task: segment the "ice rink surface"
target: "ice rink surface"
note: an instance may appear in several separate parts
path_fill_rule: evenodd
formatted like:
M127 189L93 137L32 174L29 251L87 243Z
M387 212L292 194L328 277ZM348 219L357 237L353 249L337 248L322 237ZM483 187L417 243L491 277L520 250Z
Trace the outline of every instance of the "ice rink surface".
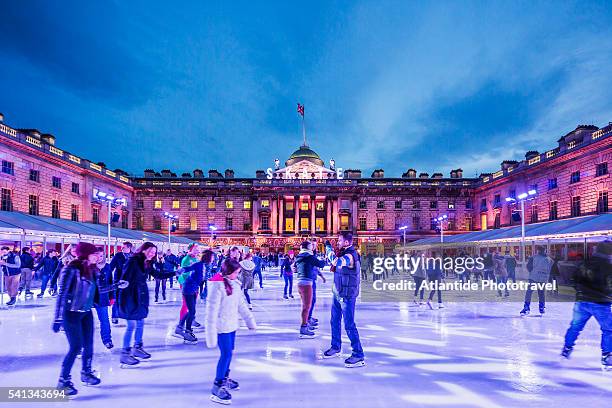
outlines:
M321 360L322 353L330 344L329 320L332 286L319 282L316 315L321 321L317 339L298 340L300 299L294 286L294 299L282 299L282 283L274 270L265 272L264 290L256 290L251 293L258 330L250 333L245 327L238 332L231 376L240 382L241 390L233 393L233 405L248 407L399 407L608 407L612 397L612 372L600 371L600 329L592 319L580 338L570 361L561 362L559 357L563 336L571 318L572 303L549 303L544 318L537 313L537 302L532 305L533 315L520 318L521 303L448 303L445 309L432 310L409 303L358 303L356 318L366 356L367 367L346 369L342 359ZM184 345L181 340L172 336L180 307L180 290L169 289L167 303L151 305L145 328L145 349L154 355L152 359L130 369L119 369L119 349L125 327L112 327L115 349L107 351L99 340L97 317L93 366L103 381L99 387L85 387L79 382L80 360L76 361L72 373L79 395L69 403L80 407L155 408L218 406L208 400L219 350L205 348L203 332L195 332L201 341L196 345ZM55 386L67 344L64 333L54 334L50 329L55 298L19 300L16 308L0 311L0 386ZM204 305L199 302L197 320L204 322ZM343 332L344 356L350 355L350 345ZM43 406L66 406L62 403L44 403ZM20 402L21 407L41 405Z

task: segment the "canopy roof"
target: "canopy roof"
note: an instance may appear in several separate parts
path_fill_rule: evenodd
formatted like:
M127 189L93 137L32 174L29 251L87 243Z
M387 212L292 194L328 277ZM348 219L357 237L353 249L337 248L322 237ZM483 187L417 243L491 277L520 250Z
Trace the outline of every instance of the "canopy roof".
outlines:
M81 239L91 239L106 240L107 234L107 225L96 224L39 216L34 216L18 212L10 212L0 211L0 229L4 234L17 235L25 234L27 238L36 238ZM111 230L111 240L116 242L124 240L133 241L149 241L159 243L168 243L168 237L164 235L143 231L113 227ZM180 246L187 245L195 241L183 237L171 236L171 243Z
M612 236L612 213L580 217L530 224L525 225L525 236L528 241L552 239L583 239L589 237L604 237ZM443 245L449 246L473 243L500 242L506 242L521 241L521 225L510 227L445 236ZM440 237L431 237L418 240L408 244L408 246L418 246L440 244Z

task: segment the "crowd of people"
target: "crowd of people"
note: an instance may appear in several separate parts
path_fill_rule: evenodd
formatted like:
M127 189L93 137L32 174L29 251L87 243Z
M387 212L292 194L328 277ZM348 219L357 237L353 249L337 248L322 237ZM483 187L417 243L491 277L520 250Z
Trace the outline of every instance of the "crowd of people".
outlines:
M362 258L354 245L351 232L342 232L338 238L336 249L327 241L322 252L318 254L316 241L304 240L296 253L265 255L234 247L219 251L193 243L183 252L175 255L169 250L161 254L153 243L146 242L136 249L127 241L108 263L103 248L84 242L69 246L62 255L52 249L42 256L37 256L27 247L18 253L6 247L0 248L0 266L11 305L21 292L32 297L31 279L34 273L38 273L41 280L40 298L47 292L57 298L52 327L54 332L64 331L68 342L68 351L63 360L57 387L70 396L78 393L71 379L71 370L77 356L82 356L81 381L87 385L96 385L101 382L92 369L94 326L93 309L98 317L102 343L110 350L114 347L112 334L120 319L126 320L119 363L121 367L135 366L153 356L144 349L145 323L150 311L149 281L154 279L154 302L165 301L167 284L180 286L182 300L174 335L182 339L184 344L198 344L197 331L204 330L207 347L219 349L219 357L211 391L211 400L224 404L231 403L231 391L239 389L239 383L230 377L230 368L240 318L251 331L256 329L250 292L257 284L262 288L264 284L262 273L266 268L277 267L284 282L283 299L293 298L294 275L301 304L299 316L299 339L315 338L320 321L312 315L316 304L317 280L327 280L322 270L329 265L333 278L331 311L330 315L331 343L322 358L331 358L341 355L342 320L353 351L344 362L346 367L360 367L365 365L364 353L355 321L356 302L360 292L360 280L368 278L369 256L363 258L366 265L361 267ZM612 368L612 242L599 243L592 257L579 268L574 278L577 294L572 321L566 335L562 355L569 358L578 336L591 316L597 320L602 330L602 367ZM516 258L492 250L484 255L483 270L471 275L476 279L491 279L499 282L516 281ZM538 248L527 264L530 282L548 282L555 263L546 253L544 248ZM438 282L445 278L443 269L434 263L431 267L419 267L412 275L416 283L414 303L423 304L425 290L419 289L423 281ZM437 292L438 308L443 308L440 289L429 292L427 304L433 310L432 301ZM532 291L527 290L521 315L529 315ZM539 310L543 315L545 307L545 290L538 290ZM196 319L200 303L205 303L204 318L200 324ZM458 279L471 279L469 272ZM509 295L499 290L498 296Z

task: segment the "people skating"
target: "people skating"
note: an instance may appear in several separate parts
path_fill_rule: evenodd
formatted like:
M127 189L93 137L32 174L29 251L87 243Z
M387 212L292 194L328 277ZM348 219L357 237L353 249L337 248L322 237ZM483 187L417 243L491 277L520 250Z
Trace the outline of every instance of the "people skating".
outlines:
M41 287L40 292L37 296L37 298L42 298L49 282L58 266L59 261L57 257L57 251L53 249L47 251L45 256L41 258L34 268L34 272L39 272L41 280Z
M82 351L82 360L81 381L86 385L96 385L100 383L100 379L95 376L92 369L93 347L93 332L94 328L93 317L91 310L98 301L100 294L107 290L114 290L113 286L102 289L97 284L96 269L95 265L99 258L98 250L92 243L79 243L76 248L77 258L73 260L63 268L58 279L58 293L52 330L56 333L63 327L69 346L69 350L63 361L57 388L69 396L78 394L71 380L71 370L78 353ZM117 287L127 287L128 282L117 282Z
M427 278L430 283L436 285L441 285L444 273L442 269L442 265L441 258L438 257L436 252L431 252L431 262L427 262L426 270ZM429 309L434 309L432 302L435 293L437 292L438 308L439 309L445 308L442 301L442 294L441 290L439 286L431 289L427 302Z
M9 297L9 301L5 304L9 306L15 305L18 294L19 283L21 275L21 260L19 256L7 246L5 246L0 249L0 267L2 270L2 275L4 279L4 284L5 290Z
M316 294L317 292L317 280L319 276L324 283L326 283L326 279L322 273L321 268L315 267L313 269L314 274L313 281L312 292L313 292L311 305L308 316L308 323L311 328L316 329L318 328L318 319L313 316L317 298ZM316 250L316 244L317 243L313 242L313 254L318 257Z
M415 287L414 296L413 302L418 305L424 305L424 296L425 288L421 286L427 278L427 273L423 264L420 261L412 274L415 283Z
M163 258L164 262L163 270L166 272L176 271L180 264L178 257L172 253L171 249L167 249L165 254ZM169 286L172 290L174 282L174 277L170 277L168 280L169 282Z
M295 260L295 266L297 278L298 291L302 302L301 315L301 324L299 334L299 338L304 339L314 338L316 335L309 324L309 314L312 307L313 287L313 283L317 275L315 268L322 268L326 264L324 260L319 260L313 253L314 244L310 241L305 241L301 244L300 251Z
M111 326L109 318L109 306L111 306L111 301L115 295L113 288L113 278L110 270L110 266L106 261L104 248L99 247L97 251L98 259L95 265L91 266L96 268L96 284L99 289L99 296L94 305L100 325L100 334L101 340L105 347L110 350L115 346L112 341Z
M155 298L154 302L157 303L159 302L159 293L161 287L162 299L165 303L166 297L167 279L162 279L154 278L155 282L155 288L154 295L155 293ZM174 273L174 269L167 270L165 267L165 260L161 257L159 255L153 265L154 268L159 271Z
M182 269L184 279L182 285L182 292L188 311L185 320L185 328L183 338L185 344L197 344L198 340L194 334L192 329L192 325L196 314L197 300L200 282L204 280L207 273L211 268L214 260L214 253L210 250L205 250L202 254L201 260Z
M591 317L595 318L599 324L602 333L601 342L602 357L601 361L603 370L612 370L612 245L612 241L605 241L597 245L591 258L578 268L574 273L572 282L576 290L576 300L573 310L573 318L566 333L564 346L561 355L565 358L569 358L579 335Z
M284 279L284 292L283 299L294 298L292 294L293 284L293 280L294 266L295 260L293 251L289 251L288 255L282 260L281 268L281 275Z
M251 258L255 265L255 268L253 272L253 277L257 276L259 280L259 285L260 289L263 289L263 280L262 271L264 268L264 263L262 258L259 253L257 253Z
M506 263L506 267L508 275L508 279L513 281L513 283L516 283L516 269L517 263L516 258L512 255L511 254L509 250L506 250L505 255Z
M157 253L157 248L152 242L144 242L126 262L122 276L122 280L129 282L129 287L118 291L118 317L127 320L127 327L123 339L123 346L120 361L123 367L138 364L139 359L148 359L152 356L143 349L143 337L145 321L149 311L149 292L147 281L149 274L161 278L170 276L154 271L152 263ZM132 348L132 338L134 339Z
M253 272L256 266L252 259L252 255L249 253L245 255L243 260L239 262L241 267L241 271L239 275L239 279L241 283L243 292L248 305L249 309L252 310L251 298L250 297L248 291L253 289L254 285L254 279Z
M206 305L206 343L209 348L219 347L220 353L210 399L215 402L223 404L231 404L231 397L230 391L239 389L239 383L229 377L231 360L235 344L236 332L240 326L239 317L243 319L250 330L256 330L256 324L252 313L248 307L237 278L241 268L239 263L231 258L224 261L221 268L221 272L212 277L209 283L209 293Z
M510 296L508 288L506 284L508 280L507 263L507 259L496 251L493 251L492 255L494 263L494 274L496 281L498 285L502 284L506 287L503 295L506 297ZM498 287L498 296L502 298L502 290Z
M531 284L536 283L548 283L553 261L551 258L546 255L545 247L537 247L537 254L530 258L527 264L527 268L529 272L529 286L525 294L524 308L520 313L520 315L525 316L530 313L530 306L533 290ZM537 289L539 304L539 310L540 314L545 314L545 289Z
M188 267L198 262L201 251L200 245L193 243L188 246L188 252L182 257L180 267L184 268ZM189 312L184 295L182 298L182 303L179 315L179 322L175 330L174 335L180 338L184 338L185 334L185 325L188 312ZM182 286L189 273L185 274L180 274L177 279L182 292ZM191 324L195 327L200 327L200 324L195 321L195 315L194 317L194 322Z
M57 296L57 281L60 273L63 267L64 267L74 259L76 259L76 244L70 244L65 250L64 252L58 260L58 264L56 269L53 275L50 280L50 289L52 296Z
M332 334L331 347L323 353L323 358L330 358L341 355L341 324L343 319L346 332L350 340L353 354L345 360L345 366L351 368L365 365L364 355L355 321L355 307L360 288L360 256L353 246L353 237L351 232L344 231L339 234L337 244L340 256L336 256L330 243L326 241L326 255L333 268L334 275L333 298L331 313L331 330Z
M122 279L122 274L124 270L125 265L132 254L132 250L133 246L131 242L123 242L123 244L120 252L116 253L113 257L110 263L110 267L111 273L113 277L113 282L116 282ZM119 300L119 296L116 296L116 301L112 307L112 323L116 325L120 322L118 322L118 310L119 306L117 302Z
M494 264L493 255L490 251L486 251L483 257L483 266L484 264L483 273L483 280L488 280L493 281L494 279Z
M25 247L20 255L21 267L20 265L21 271L19 293L22 293L25 289L25 297L33 296L33 292L31 290L31 284L33 276L34 264L34 258L30 252L30 248Z

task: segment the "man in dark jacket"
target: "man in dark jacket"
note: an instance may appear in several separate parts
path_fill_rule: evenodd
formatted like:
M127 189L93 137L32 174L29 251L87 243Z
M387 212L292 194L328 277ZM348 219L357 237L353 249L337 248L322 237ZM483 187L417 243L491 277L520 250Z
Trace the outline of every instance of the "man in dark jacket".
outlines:
M590 318L594 317L600 325L602 336L601 344L602 352L602 369L607 370L612 370L612 248L612 241L605 241L598 244L595 251L590 259L574 272L573 281L576 291L576 301L573 311L573 319L565 335L565 343L561 354L564 358L569 358L578 336Z
M31 284L34 266L34 259L30 252L30 248L24 247L20 256L21 264L21 275L19 292L21 292L25 289L25 296L34 295L31 291Z
M48 283L58 266L59 261L57 255L58 255L57 251L52 249L47 252L47 253L34 268L34 271L40 271L41 283L41 288L40 292L37 296L38 298L42 298L46 289Z
M10 299L6 306L13 306L16 302L21 271L21 261L19 256L8 247L5 246L0 249L0 268L2 272L0 275L2 275L4 279L4 287Z
M345 330L351 342L352 354L345 362L345 367L360 367L365 365L364 354L360 341L358 331L354 319L356 300L359 294L360 286L360 256L353 246L353 237L351 232L342 232L338 238L337 246L340 251L338 256L336 256L330 243L326 242L326 251L327 257L331 264L335 268L334 275L333 301L331 313L331 323L332 339L330 349L324 352L323 358L331 358L341 355L341 322L344 318Z
M109 268L111 273L113 277L113 282L117 282L122 279L123 271L128 259L131 257L133 244L129 242L124 242L122 248L121 252L115 254L111 260ZM118 324L118 306L115 302L112 307L112 324ZM119 296L116 296L117 301Z
M180 264L177 256L172 253L170 249L167 249L166 253L164 257L163 271L167 272L176 271L176 270ZM174 277L169 277L169 285L171 289L173 287L173 283ZM164 287L165 289L165 282Z
M312 331L314 327L309 326L309 313L312 305L313 287L313 282L317 275L317 268L325 267L325 261L318 259L313 252L314 244L309 240L302 242L299 254L296 258L295 264L297 275L297 280L298 290L302 301L300 334L298 338L312 338L316 337L315 333Z

